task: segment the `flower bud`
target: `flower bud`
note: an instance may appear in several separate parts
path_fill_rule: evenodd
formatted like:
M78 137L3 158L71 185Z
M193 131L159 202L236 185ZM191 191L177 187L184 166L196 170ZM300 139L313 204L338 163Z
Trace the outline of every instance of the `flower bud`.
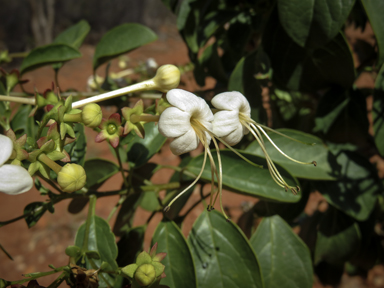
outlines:
M136 271L135 274L135 279L139 284L141 286L147 286L151 284L156 278L156 274L154 266L150 264L144 264L140 266L139 266Z
M159 91L166 92L177 87L179 85L180 79L180 73L179 69L175 66L170 64L166 65L164 65L160 67L157 71L155 76L153 79L156 84Z
M95 103L92 103L85 105L82 112L82 119L85 126L92 128L99 126L102 120L102 113L101 109L99 105Z
M85 171L83 167L77 164L66 164L61 170L58 174L58 175L57 179L58 183L64 192L73 192L79 190L83 188L86 182L86 176Z

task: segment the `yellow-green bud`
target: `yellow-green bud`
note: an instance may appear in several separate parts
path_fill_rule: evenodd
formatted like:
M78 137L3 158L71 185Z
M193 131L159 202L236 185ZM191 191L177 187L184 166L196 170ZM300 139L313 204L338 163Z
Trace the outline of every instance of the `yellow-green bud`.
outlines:
M102 113L101 108L98 104L94 103L90 103L90 104L85 105L82 112L82 119L85 126L92 128L99 126L102 120Z
M83 167L77 164L67 164L59 171L57 179L58 183L64 192L73 192L79 190L83 188L86 182L86 176L85 171Z
M166 65L164 65L160 67L157 71L155 76L153 79L156 84L159 91L166 92L177 87L179 87L178 86L180 82L180 73L179 69L175 66L170 64Z
M154 266L150 264L144 264L140 266L139 266L136 271L135 274L135 279L139 284L141 286L147 286L151 284L156 278L156 274Z

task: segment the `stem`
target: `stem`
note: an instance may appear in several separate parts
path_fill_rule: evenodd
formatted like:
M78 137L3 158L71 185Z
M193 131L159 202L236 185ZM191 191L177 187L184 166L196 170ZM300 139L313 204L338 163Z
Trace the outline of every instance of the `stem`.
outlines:
M153 89L157 87L157 86L152 78L143 82L137 83L123 88L108 92L95 96L78 101L72 103L72 107L73 109L78 108L90 103L95 103L113 98L134 92L139 92L145 90Z
M9 53L8 56L12 58L22 58L26 57L29 53L30 52L17 52L13 53Z
M61 171L62 167L58 164L49 158L46 154L42 153L36 158L41 162L42 162L48 166L50 168L57 174Z
M60 267L56 268L52 271L43 272L39 272L28 274L25 276L33 274L33 276L20 280L16 281L12 281L11 280L10 285L18 284L22 284L28 281L34 280L39 278L42 277L54 274L64 270L64 269L68 267L68 265L67 265Z
M67 275L67 273L63 272L55 281L50 284L47 288L55 288L59 286L65 279L65 278Z
M81 123L83 121L82 118L82 112L74 114L64 114L64 119L63 117L64 122L70 122Z
M60 87L59 89L60 85L59 87L58 77L58 73L59 69L54 69L55 73L54 75L54 79L56 86L57 87L59 92L60 92Z
M131 115L130 119L132 123L143 122L158 122L160 117L159 115L138 115L132 114L134 115Z
M51 201L53 205L58 203L64 200L82 197L89 197L94 196L97 198L119 195L123 195L127 193L127 189L121 189L123 190L107 191L108 192L89 191L85 194L67 193L60 194ZM141 190L143 192L153 191L159 189L157 190L162 190L175 189L180 188L180 182L169 182L171 183L163 184L148 185L138 186L133 189ZM33 210L20 216L16 217L12 219L0 222L0 227L10 224L19 220L35 214L45 207L41 206ZM49 204L49 202L46 203Z
M89 207L87 219L86 224L86 228L85 232L84 241L82 249L83 253L84 252L88 250L88 246L89 232L91 224L91 218L95 216L95 211L96 201L97 199L95 195L91 195L89 198Z
M35 105L35 98L33 97L27 97L29 98L24 97L20 97L10 96L0 95L0 101L7 101L19 103L31 105Z

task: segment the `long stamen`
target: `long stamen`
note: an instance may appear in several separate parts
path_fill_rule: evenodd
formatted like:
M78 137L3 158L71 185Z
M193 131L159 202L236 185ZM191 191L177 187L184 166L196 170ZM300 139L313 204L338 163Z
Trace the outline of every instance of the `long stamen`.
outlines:
M212 175L214 173L219 184L219 179L220 179L218 174L217 171L215 163L209 148L207 144L206 143L205 150L207 151L209 159L210 159L211 171ZM214 193L213 194L214 184L214 180L212 177L211 189L210 204L207 208L209 212L210 211L213 210L213 197L216 192Z
M286 190L291 189L292 193L296 195L299 189L298 187L294 187L287 184L277 169L267 152L265 146L262 136L256 126L252 125L252 127L245 123L245 127L250 131L258 142L266 158L267 162L268 168L274 181L281 187L285 188Z
M309 162L305 162L299 161L289 156L282 151L273 141L268 135L262 128L260 125L256 125L255 125L252 123L249 125L252 126L254 129L255 127L256 126L262 132L272 145L284 156L288 159L294 162L301 164L314 164L316 167L316 163L315 161Z
M259 126L259 128L261 127L266 130L270 131L284 137L293 141L301 143L307 145L312 145L310 146L316 145L316 143L312 143L303 141L296 139L278 131L271 128L267 126L260 124L256 122L252 119L250 119L250 122L255 125Z
M196 183L200 178L204 170L206 162L207 156L207 150L205 150L203 164L200 172L195 180L186 188L180 193L164 208L164 212L170 211L169 210L172 204L188 190L194 185L196 184Z
M213 137L213 134L209 133L211 136L216 149L218 161L219 169L218 189L214 203L216 202L217 198L218 194L219 195L220 207L223 214L227 221L229 220L229 217L227 216L223 207L222 200L222 177L223 179L222 172L222 164L220 154L220 150L218 145L215 139L215 137Z

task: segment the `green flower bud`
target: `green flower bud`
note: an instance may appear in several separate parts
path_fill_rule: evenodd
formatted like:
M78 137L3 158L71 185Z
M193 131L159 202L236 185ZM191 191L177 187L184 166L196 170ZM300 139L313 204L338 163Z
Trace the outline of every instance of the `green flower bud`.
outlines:
M160 67L157 71L155 76L153 79L157 86L158 86L157 89L163 92L166 92L177 87L179 85L180 81L180 73L179 69L175 66L170 64L166 65L164 65Z
M156 274L154 266L150 264L144 264L140 266L139 266L136 271L135 274L135 279L139 284L141 286L147 286L151 284L156 278Z
M68 246L65 251L65 254L69 256L69 257L73 257L75 258L79 256L80 256L81 252L81 249L79 247L75 246Z
M94 128L100 125L102 120L102 113L101 109L99 105L95 103L91 103L86 105L85 105L82 112L82 119L85 126L92 128Z
M85 171L83 167L77 164L67 164L59 171L57 179L58 183L64 192L73 192L79 190L83 188L86 182L86 176Z

